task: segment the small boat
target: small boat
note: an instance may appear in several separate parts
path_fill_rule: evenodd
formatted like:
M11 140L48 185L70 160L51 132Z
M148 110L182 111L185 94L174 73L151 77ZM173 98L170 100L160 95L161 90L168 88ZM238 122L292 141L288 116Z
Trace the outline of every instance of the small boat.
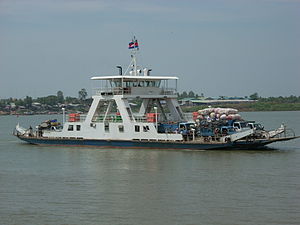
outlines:
M148 68L143 68L137 65L138 42L135 38L129 45L131 52L131 62L123 75L123 67L118 66L119 74L107 76L93 76L92 80L100 82L93 97L93 101L86 115L71 113L66 116L63 110L62 124L54 120L44 121L34 129L24 129L18 123L13 134L20 139L31 144L48 145L83 146L93 146L109 148L172 149L207 150L232 149L257 149L274 142L286 141L297 138L294 133L283 125L274 131L267 131L259 124L254 121L246 121L241 118L235 109L209 108L188 114L183 112L177 100L177 86L178 76L154 76L150 74L152 70Z

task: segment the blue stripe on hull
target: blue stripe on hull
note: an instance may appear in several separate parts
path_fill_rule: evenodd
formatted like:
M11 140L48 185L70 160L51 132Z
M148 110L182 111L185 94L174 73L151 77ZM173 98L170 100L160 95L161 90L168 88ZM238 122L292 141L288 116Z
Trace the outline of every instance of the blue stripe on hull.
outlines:
M80 139L55 139L37 138L19 137L20 139L27 142L31 144L50 145L54 145L77 146L95 146L99 147L120 148L137 148L144 149L142 148L165 149L190 149L199 150L220 149L224 149L233 147L233 143L215 144L202 144L178 142L169 142L143 141L139 141L105 140L100 140L86 139L88 140Z

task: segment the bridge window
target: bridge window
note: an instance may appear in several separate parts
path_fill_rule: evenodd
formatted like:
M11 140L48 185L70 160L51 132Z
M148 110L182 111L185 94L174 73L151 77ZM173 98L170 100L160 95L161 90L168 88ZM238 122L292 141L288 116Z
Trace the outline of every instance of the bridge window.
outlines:
M73 125L69 125L68 127L68 131L73 131L74 127Z
M119 125L118 128L119 128L119 132L123 133L124 131L124 126L123 125Z
M135 132L140 132L140 126L139 125L135 125Z
M76 130L79 131L80 131L81 127L81 125L76 125Z
M104 128L105 132L109 132L109 123L107 121L104 125Z
M121 86L121 81L113 81L111 84L112 87L121 87L122 85Z
M143 130L144 132L148 132L149 130L149 126L143 126Z

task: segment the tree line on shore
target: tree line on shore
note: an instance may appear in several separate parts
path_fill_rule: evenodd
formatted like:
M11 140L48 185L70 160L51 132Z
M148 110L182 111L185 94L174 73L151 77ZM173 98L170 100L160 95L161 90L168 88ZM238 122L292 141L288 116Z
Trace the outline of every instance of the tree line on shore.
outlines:
M19 111L24 111L29 110L34 112L43 110L60 111L62 107L71 108L77 110L86 111L91 103L93 98L88 98L88 94L85 88L80 89L78 92L78 97L69 97L71 96L64 97L63 91L58 91L55 95L51 95L44 97L40 97L34 98L27 96L24 98L16 98L0 99L0 111L4 112ZM260 97L257 92L248 96L242 97L244 99L257 100L252 103L246 103L234 104L235 108L246 111L253 111L257 110L261 111L286 110L300 110L300 96L296 96L292 95L287 97L282 96L276 97ZM208 99L212 99L209 97L205 98L203 92L199 95L194 93L193 91L183 91L182 93L178 93L178 99L191 98ZM224 99L226 96L219 96L218 99ZM227 107L231 104L219 105L221 106ZM191 107L189 111L196 107ZM197 108L203 108L204 106Z
M77 110L84 110L91 103L92 99L88 98L88 94L85 88L78 91L78 97L69 97L71 96L64 97L63 91L58 91L55 95L51 95L43 97L32 98L31 96L27 96L24 98L16 98L0 99L0 111L6 112L11 111L24 111L29 110L34 112L43 110L50 111L48 110L55 111L60 111L62 107L70 108L74 108Z
M252 95L241 97L231 97L229 98L236 99L243 99L256 100L260 102L279 103L300 103L300 96L297 96L291 95L287 97L288 96L270 97L262 97L257 93L250 94ZM207 97L205 98L203 93L201 93L201 95L196 94L192 91L186 92L187 91L182 91L184 92L178 94L178 98L180 99L189 98L193 98L198 99L196 98L212 99L211 97ZM219 100L226 99L226 96L219 96L218 98Z

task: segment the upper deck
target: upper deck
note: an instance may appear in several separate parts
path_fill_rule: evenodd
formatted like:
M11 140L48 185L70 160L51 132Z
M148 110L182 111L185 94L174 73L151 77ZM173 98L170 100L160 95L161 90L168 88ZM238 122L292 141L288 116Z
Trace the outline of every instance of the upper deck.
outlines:
M99 76L93 77L90 79L100 81L100 87L96 87L96 95L107 95L105 94L113 95L118 95L147 96L169 96L169 95L173 96L177 96L177 83L178 77L172 76L145 76L123 75L125 76L119 75L115 75L111 76Z
M178 77L172 76L143 76L125 75L112 75L110 76L96 76L91 78L91 80L99 80L116 81L132 82L137 81L154 81L171 80L178 80Z

